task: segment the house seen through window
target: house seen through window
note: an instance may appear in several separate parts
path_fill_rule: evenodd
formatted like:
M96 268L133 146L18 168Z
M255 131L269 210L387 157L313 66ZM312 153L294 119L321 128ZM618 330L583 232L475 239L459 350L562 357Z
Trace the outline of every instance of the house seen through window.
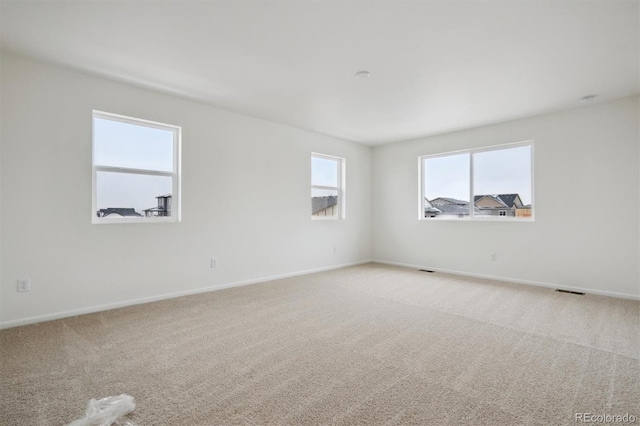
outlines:
M335 219L344 218L344 159L336 157L320 154L312 154L311 159L311 214L313 219Z
M94 111L93 120L93 223L172 221L179 221L179 159L180 127L173 126L111 114Z
M533 181L532 177L533 151L533 143L529 142L459 152L425 156L421 157L420 166L421 180L420 219L502 219L506 218L521 219L531 219L533 215Z

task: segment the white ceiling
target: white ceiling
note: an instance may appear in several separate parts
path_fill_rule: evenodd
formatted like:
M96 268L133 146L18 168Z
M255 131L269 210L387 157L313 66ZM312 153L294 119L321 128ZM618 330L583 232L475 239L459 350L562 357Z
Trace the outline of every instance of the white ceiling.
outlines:
M578 98L596 93L598 102L639 93L639 1L584 1L566 0L530 1L303 1L87 1L0 1L1 49L127 82L196 99L228 109L304 129L374 145L408 139L579 106ZM355 79L354 74L362 69L372 73L369 79Z

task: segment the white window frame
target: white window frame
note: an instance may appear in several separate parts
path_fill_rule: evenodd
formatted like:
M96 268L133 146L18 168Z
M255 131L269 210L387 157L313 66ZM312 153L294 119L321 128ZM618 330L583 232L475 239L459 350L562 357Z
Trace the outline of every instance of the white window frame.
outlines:
M512 222L534 222L534 216L535 204L534 197L535 193L534 182L534 140L532 140L490 146L442 153L418 156L418 177L419 181L418 186L419 195L418 212L418 219L422 221L432 222L445 221L487 221ZM474 216L474 199L475 195L474 190L474 154L483 152L503 150L513 148L528 146L531 148L531 217L495 216ZM459 154L469 154L469 186L470 192L469 213L468 217L462 218L452 215L449 217L434 218L424 217L425 206L424 193L424 164L426 159L449 156Z
M181 149L181 127L177 126L100 111L92 110L92 224L145 223L180 222L181 218L181 161L180 157ZM173 171L164 171L97 165L95 161L95 118L104 119L134 125L148 127L173 132ZM97 217L97 172L109 172L155 176L172 177L172 201L171 216L159 217L123 217L119 218Z
M341 220L346 218L346 168L346 158L313 152L312 151L310 159L310 172L311 190L315 189L328 190L336 190L338 195L338 214L335 216L314 216L312 212L310 216L312 220ZM337 187L331 186L313 185L313 159L314 157L328 160L337 161L338 165Z

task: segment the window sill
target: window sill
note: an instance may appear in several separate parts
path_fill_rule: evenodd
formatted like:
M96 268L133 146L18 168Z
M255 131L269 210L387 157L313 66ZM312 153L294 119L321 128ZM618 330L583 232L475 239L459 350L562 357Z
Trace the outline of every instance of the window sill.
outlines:
M475 217L471 218L467 217L463 218L453 217L441 217L437 218L419 218L419 221L430 222L439 222L443 221L448 222L456 222L454 221L463 222L524 222L526 223L531 222L535 222L534 217L526 218L504 217Z
M98 225L119 224L143 224L166 223L176 223L181 221L176 218L170 217L172 218L106 218L92 218L92 224Z

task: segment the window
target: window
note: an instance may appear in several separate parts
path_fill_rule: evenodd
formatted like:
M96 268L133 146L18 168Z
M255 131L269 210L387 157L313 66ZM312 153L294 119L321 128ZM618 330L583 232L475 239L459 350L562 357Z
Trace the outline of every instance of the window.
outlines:
M180 127L168 125L101 112L93 111L93 190L92 223L107 223L174 222L180 220L180 184L179 179Z
M460 219L531 220L533 216L533 141L458 152L431 155L420 157L420 192L419 215L420 219Z
M311 213L312 219L343 219L345 216L345 198L344 194L345 168L345 160L342 158L313 153L311 157Z

